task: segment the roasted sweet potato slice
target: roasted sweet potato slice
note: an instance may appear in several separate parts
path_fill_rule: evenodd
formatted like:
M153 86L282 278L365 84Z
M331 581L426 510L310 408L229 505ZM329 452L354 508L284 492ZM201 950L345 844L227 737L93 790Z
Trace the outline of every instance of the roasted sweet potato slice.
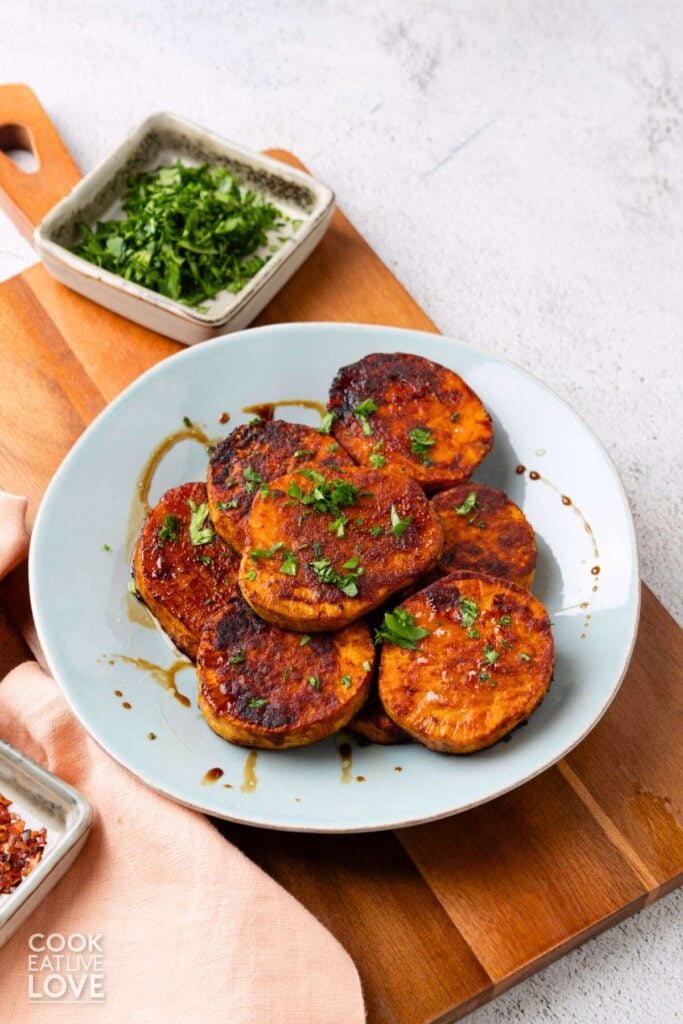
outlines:
M328 408L334 415L332 433L360 465L400 470L420 483L428 493L450 487L467 479L492 447L493 435L491 420L479 398L456 373L421 356L400 353L382 354L370 355L338 371L330 390Z
M347 730L372 742L381 745L396 745L411 742L411 737L394 723L392 719L385 712L376 691L371 693L367 701L347 725Z
M526 589L501 579L460 571L435 582L400 605L399 640L407 643L409 650L385 639L381 654L379 688L382 704L392 720L414 738L433 750L462 754L489 747L531 716L549 688L553 666L554 650L549 616L540 602Z
M375 654L369 631L364 623L353 624L337 632L308 636L283 630L261 620L237 594L206 627L202 636L197 663L200 707L210 727L225 739L237 744L262 748L283 748L307 745L324 738L345 725L367 698Z
M254 496L261 488L266 489L270 480L308 465L339 469L345 465L353 465L351 458L336 440L307 426L279 420L261 420L236 427L215 449L208 464L207 484L211 517L217 531L239 554L243 550L246 521Z
M527 588L531 588L536 562L536 547L534 531L519 507L502 492L480 484L467 483L440 493L432 499L432 506L438 514L444 528L445 544L439 566L447 573L459 569L465 569L493 576L505 578Z
M223 540L215 534L209 518L206 488L202 482L185 484L167 491L148 515L137 542L133 562L134 582L139 595L178 649L191 658L195 658L203 625L229 596L236 592L239 559Z
M303 469L271 481L268 493L260 493L254 498L247 526L247 541L240 566L239 583L244 597L261 617L285 628L308 632L338 629L357 619L424 574L438 561L444 540L441 524L418 484L399 473L384 473L353 467L338 474L326 469Z

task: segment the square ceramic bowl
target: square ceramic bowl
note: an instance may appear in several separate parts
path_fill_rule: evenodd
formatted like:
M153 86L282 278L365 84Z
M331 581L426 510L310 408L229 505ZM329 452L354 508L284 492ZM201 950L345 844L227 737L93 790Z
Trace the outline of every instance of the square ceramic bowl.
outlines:
M10 810L20 816L31 830L46 827L47 841L41 860L11 893L0 896L0 948L7 941L57 883L71 865L86 841L92 822L92 810L86 799L75 789L5 742L0 740L0 793L12 802Z
M309 175L259 153L230 142L172 113L157 113L146 119L104 160L90 172L43 219L34 231L34 241L46 268L59 281L97 303L133 321L189 345L248 326L315 248L326 232L335 205L332 190ZM207 163L222 165L232 171L240 184L268 198L297 225L292 234L237 295L223 291L199 311L99 267L75 255L72 250L78 239L80 222L92 227L98 221L121 216L121 201L129 176L178 161L191 166Z

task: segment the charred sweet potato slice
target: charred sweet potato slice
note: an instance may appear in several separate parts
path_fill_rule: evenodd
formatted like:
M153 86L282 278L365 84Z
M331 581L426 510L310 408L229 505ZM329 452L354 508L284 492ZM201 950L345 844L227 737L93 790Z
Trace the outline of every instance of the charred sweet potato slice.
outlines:
M334 469L353 464L350 457L336 440L307 426L279 420L261 420L235 428L215 449L208 464L207 485L211 517L217 531L238 554L243 550L246 521L254 496L261 488L265 490L272 479L307 465L322 466Z
M413 738L436 751L463 754L489 747L531 716L549 688L553 667L554 651L550 620L544 607L528 590L502 579L458 571L430 585L400 606L404 632L414 636L407 649L385 640L382 650L378 688L383 706L392 719Z
M416 480L430 493L458 484L469 477L492 447L493 435L491 420L479 398L456 373L423 357L401 353L387 354L378 352L340 369L331 386L327 409L334 414L332 433L360 465L399 470Z
M247 539L240 567L239 584L245 599L262 618L288 629L308 632L338 629L359 618L428 571L438 561L444 540L441 525L419 485L403 475L348 467L338 474L326 469L303 469L271 481L268 493L260 493L254 498L247 526Z
M201 633L205 623L237 588L238 558L222 539L216 535L209 518L206 487L203 483L193 482L168 490L150 512L138 538L133 559L134 582L139 595L178 649L191 658L195 658Z
M235 744L272 749L308 745L326 737L345 725L367 698L375 654L369 631L364 623L353 624L335 633L321 633L310 636L283 630L261 620L237 594L206 627L202 636L197 662L200 707L210 727L221 736Z
M411 742L411 737L394 723L385 712L376 692L372 693L364 705L350 721L346 728L350 732L379 745L396 745Z
M506 578L527 588L531 588L536 562L536 547L534 531L519 507L501 492L480 484L467 483L440 493L433 498L431 504L441 520L445 536L445 547L439 566L447 573L461 568L492 576Z

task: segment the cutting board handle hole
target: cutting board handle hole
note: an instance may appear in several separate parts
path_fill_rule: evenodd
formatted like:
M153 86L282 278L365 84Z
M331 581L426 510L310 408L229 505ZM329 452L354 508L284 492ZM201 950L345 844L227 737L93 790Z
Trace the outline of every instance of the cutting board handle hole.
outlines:
M0 124L0 150L21 171L28 174L35 174L39 168L39 162L35 150L32 134L28 128L22 124Z

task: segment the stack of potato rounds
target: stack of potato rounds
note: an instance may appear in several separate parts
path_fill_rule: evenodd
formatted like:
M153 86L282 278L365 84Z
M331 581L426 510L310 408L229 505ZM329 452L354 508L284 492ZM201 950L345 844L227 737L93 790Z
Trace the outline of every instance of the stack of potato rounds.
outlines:
M311 744L344 727L375 743L390 744L415 740L436 751L465 754L492 745L526 720L545 696L552 677L554 651L549 614L530 591L536 560L535 532L508 496L469 479L494 444L491 419L477 395L452 371L417 355L376 353L340 370L331 385L327 413L318 429L278 420L258 420L236 428L211 454L206 483L187 483L166 493L148 517L138 539L133 566L136 590L179 649L197 662L200 707L211 729L234 744L273 749Z

